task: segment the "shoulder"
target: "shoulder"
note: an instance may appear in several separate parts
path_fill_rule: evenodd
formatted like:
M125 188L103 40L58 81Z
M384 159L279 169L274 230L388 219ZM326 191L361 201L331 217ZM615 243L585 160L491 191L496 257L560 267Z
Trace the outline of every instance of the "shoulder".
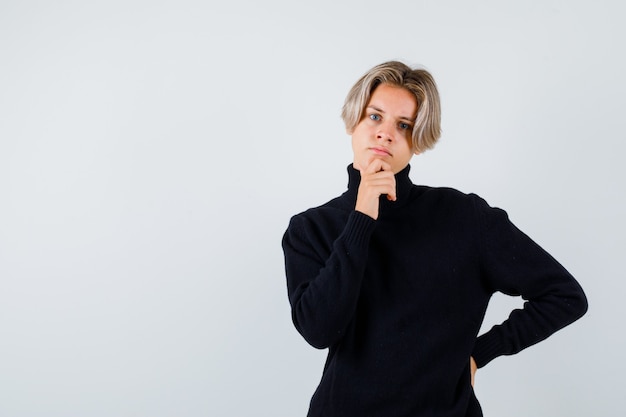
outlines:
M326 229L338 223L344 223L352 210L349 205L346 205L344 200L341 196L332 199L321 205L313 207L296 214L291 217L287 231L300 231L320 229Z
M449 187L434 187L419 185L414 185L412 191L413 197L412 195L413 202L418 200L422 204L430 204L442 207L447 206L451 207L460 206L473 206L477 204L488 204L481 197L473 193L466 193L457 189Z
M414 186L411 206L413 211L425 215L430 219L437 219L455 224L481 222L495 214L507 216L503 210L491 207L484 198L474 193L467 193L451 187L440 187Z
M349 222L350 214L355 210L345 210L334 199L322 205L308 209L291 217L288 227L284 233L282 242L283 248L287 253L293 253L293 251L301 253L309 253L313 252L320 261L326 258L331 246L344 230Z

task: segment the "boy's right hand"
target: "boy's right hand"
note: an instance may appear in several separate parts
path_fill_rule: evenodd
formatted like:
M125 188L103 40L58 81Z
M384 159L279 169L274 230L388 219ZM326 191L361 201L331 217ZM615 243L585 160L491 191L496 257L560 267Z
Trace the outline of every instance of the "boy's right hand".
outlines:
M390 201L396 201L396 184L394 175L389 164L378 158L374 158L364 169L360 169L361 179L357 195L355 210L363 213L377 220L379 212L380 196L385 194Z

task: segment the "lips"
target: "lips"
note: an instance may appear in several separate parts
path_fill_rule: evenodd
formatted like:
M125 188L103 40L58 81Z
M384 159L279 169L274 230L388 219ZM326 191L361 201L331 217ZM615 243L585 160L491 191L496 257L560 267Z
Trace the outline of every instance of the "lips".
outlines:
M387 156L392 156L391 152L385 148L383 147L373 147L369 148L369 150L378 155Z

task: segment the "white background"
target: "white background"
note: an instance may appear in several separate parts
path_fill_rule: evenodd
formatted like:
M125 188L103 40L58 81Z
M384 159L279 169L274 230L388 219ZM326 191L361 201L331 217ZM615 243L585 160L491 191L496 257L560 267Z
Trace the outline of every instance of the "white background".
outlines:
M590 311L582 320L516 356L498 358L478 373L476 391L487 416L558 416L623 415L626 409L623 392L624 360L624 215L626 106L624 5L620 0L454 1L247 1L218 4L208 1L0 1L0 416L47 416L303 416L321 373L325 353L308 346L291 325L280 241L291 215L334 197L345 189L352 150L338 114L348 89L367 69L385 60L398 59L430 69L439 85L443 104L443 136L437 148L411 160L414 183L450 186L480 195L508 212L513 221L564 264L579 280L589 297ZM502 321L518 301L495 297L484 326Z

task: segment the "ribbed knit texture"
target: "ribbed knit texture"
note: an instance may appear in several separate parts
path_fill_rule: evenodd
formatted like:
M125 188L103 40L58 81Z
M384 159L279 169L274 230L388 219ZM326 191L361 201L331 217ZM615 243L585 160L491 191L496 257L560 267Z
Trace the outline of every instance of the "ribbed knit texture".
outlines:
M409 179L409 166L396 175L397 201L391 202L381 196L379 219L375 220L354 210L361 174L350 165L348 190L339 197L293 217L283 238L288 292L295 327L310 344L317 348L330 348L320 383L311 401L309 417L356 417L481 416L482 412L470 384L469 356L473 356L480 368L498 356L513 354L543 339L583 315L587 308L586 298L580 286L561 265L510 222L505 212L491 207L477 195L467 195L453 189L414 186ZM513 311L509 318L477 338L490 296L497 291L512 295L522 295L526 302L523 309Z

